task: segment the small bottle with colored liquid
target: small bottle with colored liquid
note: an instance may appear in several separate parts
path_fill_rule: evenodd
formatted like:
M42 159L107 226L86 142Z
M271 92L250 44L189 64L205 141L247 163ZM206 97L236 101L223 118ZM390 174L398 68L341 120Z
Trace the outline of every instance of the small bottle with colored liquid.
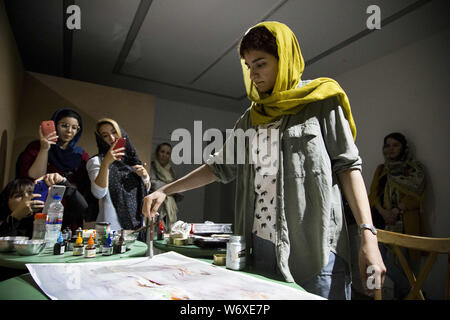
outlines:
M106 227L104 227L103 233L101 238L99 238L100 246L100 253L104 252L103 251L103 248L106 244L107 239L108 235L107 230L106 232Z
M120 254L126 252L126 242L125 242L123 234L124 234L123 229L120 236L120 237L116 242L114 246L114 253L116 254Z
M157 235L157 240L163 240L164 238L164 228L161 220L159 220Z
M91 234L88 241L88 244L85 249L85 257L88 258L94 258L96 255L96 247L93 239Z
M65 250L65 242L63 238L61 231L57 240L57 241L54 246L53 254L56 255L60 255L64 254Z
M107 256L112 255L113 253L113 247L112 243L111 234L108 234L108 239L107 237L106 244L103 246L102 251L102 255Z
M84 253L84 249L83 238L81 237L81 233L82 232L78 233L78 236L73 247L73 255L76 256L82 256Z

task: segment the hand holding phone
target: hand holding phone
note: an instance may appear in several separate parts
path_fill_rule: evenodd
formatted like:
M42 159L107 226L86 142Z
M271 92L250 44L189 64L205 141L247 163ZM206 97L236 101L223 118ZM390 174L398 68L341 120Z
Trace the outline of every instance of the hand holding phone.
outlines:
M113 151L114 151L120 148L124 148L125 146L126 141L125 138L118 138L120 139L116 140L116 143L113 149ZM118 155L115 157L119 160L121 160L122 156L123 155ZM122 152L124 153L124 149Z
M55 142L56 142L58 138L57 135L54 121L52 120L46 120L48 121L43 121L41 124L41 129L43 137L50 141Z

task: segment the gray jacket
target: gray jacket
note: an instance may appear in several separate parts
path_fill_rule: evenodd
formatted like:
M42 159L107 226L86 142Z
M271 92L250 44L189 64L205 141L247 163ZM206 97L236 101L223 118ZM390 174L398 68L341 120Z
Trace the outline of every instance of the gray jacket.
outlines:
M308 105L296 114L284 116L280 127L279 167L277 173L277 226L276 252L278 266L286 281L301 284L318 274L327 263L331 251L350 263L350 257L348 237L344 215L342 198L337 174L350 169L361 169L362 162L352 136L349 124L336 98L328 98ZM251 235L254 218L254 207L255 195L254 184L255 170L253 165L247 161L243 164L221 164L216 159L220 154L225 159L228 152L236 153L236 143L233 150L229 150L229 138L220 152L209 158L207 163L220 182L227 183L236 178L235 233L245 236L248 257L251 244ZM249 108L236 123L234 129L246 130L252 128ZM249 142L246 141L245 148L248 155Z

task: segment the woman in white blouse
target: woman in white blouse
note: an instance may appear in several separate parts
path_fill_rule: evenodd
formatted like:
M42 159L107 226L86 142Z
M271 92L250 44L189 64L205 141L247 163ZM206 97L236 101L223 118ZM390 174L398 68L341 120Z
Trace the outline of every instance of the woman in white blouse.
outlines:
M87 161L87 168L91 184L91 190L93 194L99 201L99 211L96 222L107 222L111 223L111 229L115 230L124 229L136 229L142 225L142 218L141 211L143 199L148 193L150 189L150 180L149 175L139 158L125 131L112 119L104 118L97 122L95 134L99 153ZM114 149L119 138L126 138L125 147Z

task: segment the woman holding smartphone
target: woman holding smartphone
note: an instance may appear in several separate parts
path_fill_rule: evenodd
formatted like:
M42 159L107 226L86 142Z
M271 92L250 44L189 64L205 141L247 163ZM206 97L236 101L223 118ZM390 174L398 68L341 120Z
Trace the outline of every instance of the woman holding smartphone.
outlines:
M143 199L147 194L150 189L150 178L148 173L139 158L125 131L112 119L105 118L98 121L96 127L95 136L99 153L87 161L87 168L91 184L91 190L94 195L99 201L99 211L96 221L101 222L109 222L113 230L125 229L129 230L136 229L142 225L142 218L141 211ZM124 140L120 139L125 139L125 145L117 148L115 147Z
M33 225L34 218L33 214L37 212L41 212L44 207L44 201L38 200L41 194L34 192L37 181L44 181L46 186L59 185L65 185L67 190L71 187L69 182L57 172L51 174L47 174L39 178L34 181L26 178L19 178L9 182L0 194L0 236L25 236L32 237Z
M92 211L97 212L95 200L90 192L90 183L86 168L86 164L90 156L77 144L81 137L83 129L82 119L79 113L72 109L66 108L61 108L54 113L51 118L55 126L55 131L44 134L45 128L41 125L38 130L39 136L39 140L32 141L19 156L16 166L16 176L20 178L27 178L34 180L47 174L56 173L66 178L78 191L77 198L81 200L82 207L86 202L90 204ZM83 227L83 219L89 215L89 211L70 210L73 209L66 205L66 199L62 199L65 206L65 219L64 224L69 225L74 231L79 227Z

